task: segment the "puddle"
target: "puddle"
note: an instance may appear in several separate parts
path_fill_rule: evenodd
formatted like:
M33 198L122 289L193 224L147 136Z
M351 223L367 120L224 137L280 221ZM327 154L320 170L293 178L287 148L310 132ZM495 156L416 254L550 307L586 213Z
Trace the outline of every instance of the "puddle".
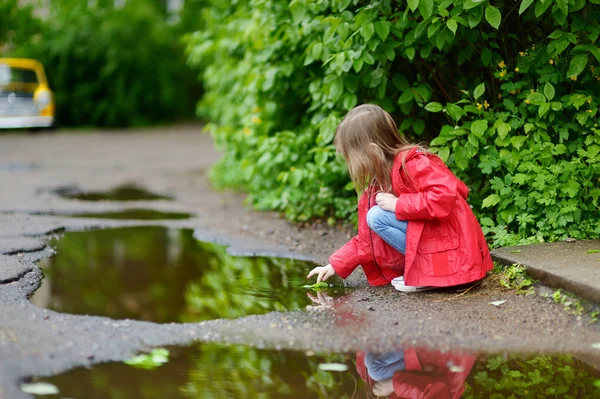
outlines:
M56 386L63 398L83 399L108 398L169 398L173 399L258 397L265 398L370 398L377 396L396 398L503 398L507 397L546 398L598 398L600 391L594 384L598 377L598 371L570 356L543 356L533 357L490 355L444 352L421 348L411 348L383 354L366 353L314 355L310 356L303 352L263 350L245 346L226 346L218 344L201 344L184 348L170 348L170 358L167 363L153 370L140 369L121 363L108 363L89 369L82 368L42 381Z
M95 213L91 212L87 213L70 214L48 213L39 213L42 215L63 216L67 217L84 218L114 219L117 220L166 220L189 219L192 215L188 213L178 212L166 212L149 209L126 209L128 210Z
M35 164L31 163L0 163L0 171L17 172L25 171L29 171L37 169L39 169L39 166Z
M290 311L304 308L312 302L305 288L307 271L315 266L312 262L278 258L256 257L234 257L227 254L223 246L201 242L193 238L193 230L158 227L135 227L67 233L50 243L58 253L41 263L45 276L40 287L30 299L37 306L68 313L106 316L118 319L134 319L161 322L177 322L198 321L220 318L232 318L275 311ZM335 297L343 294L343 287L329 289L328 294Z
M55 193L63 197L87 201L125 201L158 200L171 200L171 197L159 195L132 184L128 184L119 186L109 191L101 192L82 192L78 189L74 187L65 187L55 190Z

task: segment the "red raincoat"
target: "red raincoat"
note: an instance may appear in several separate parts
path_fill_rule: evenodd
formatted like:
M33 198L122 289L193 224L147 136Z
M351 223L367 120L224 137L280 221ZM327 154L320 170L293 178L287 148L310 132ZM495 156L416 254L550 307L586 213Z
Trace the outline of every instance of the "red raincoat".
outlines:
M394 392L387 398L434 399L459 399L463 393L465 388L465 382L471 371L476 359L474 355L434 351L423 349L408 348L404 350L404 360L405 370L395 372L392 378ZM369 377L364 360L365 352L358 352L356 356L356 368L361 378L366 381L371 390L376 382ZM453 370L449 366L454 366Z
M469 191L466 185L456 178L440 158L433 154L421 152L416 147L396 155L391 176L393 191L398 198L396 209L396 219L408 221L406 244L406 257L389 245L368 227L366 217L368 210L376 205L375 198L378 189L371 186L360 198L358 204L358 235L354 237L329 258L330 263L339 276L346 278L361 264L370 285L376 286L389 283L393 278L403 275L407 286L436 286L440 287L464 284L483 278L493 265L487 244L480 226L466 200ZM405 156L405 173L401 162Z

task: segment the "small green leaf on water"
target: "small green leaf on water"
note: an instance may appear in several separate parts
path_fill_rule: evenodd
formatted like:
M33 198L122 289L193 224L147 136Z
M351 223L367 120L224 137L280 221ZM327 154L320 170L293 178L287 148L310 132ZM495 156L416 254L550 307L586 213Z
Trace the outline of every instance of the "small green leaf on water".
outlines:
M164 364L168 362L169 352L167 349L159 348L154 350L150 353L136 356L124 362L126 364L137 368L148 369L153 369L159 367Z
M523 251L521 250L511 250L510 253L520 253Z
M41 382L37 382L35 383L31 383L21 384L20 388L22 392L29 394L36 395L54 395L59 393L58 388L54 385L49 383Z
M346 364L340 363L323 363L318 366L319 370L328 371L343 372L348 370L348 366Z
M320 282L310 285L304 285L303 288L313 289L318 288L328 288L329 286L329 284L325 282Z
M600 253L600 250L598 249L592 249L585 252L589 254Z
M490 302L488 303L494 306L498 307L506 302L506 300L500 300L496 301Z
M598 343L594 343L590 346L594 349L600 349L600 342L596 342Z

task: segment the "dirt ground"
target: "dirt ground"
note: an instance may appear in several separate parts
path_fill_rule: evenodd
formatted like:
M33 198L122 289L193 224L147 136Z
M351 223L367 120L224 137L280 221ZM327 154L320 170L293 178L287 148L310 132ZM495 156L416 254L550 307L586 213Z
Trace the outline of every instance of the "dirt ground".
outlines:
M34 262L53 254L45 242L56 231L142 224L197 228L203 239L230 245L230 253L242 255L273 255L306 258L324 264L330 254L354 234L350 227L316 224L301 226L291 224L272 213L257 213L245 206L242 193L217 192L211 188L206 173L219 156L209 135L200 134L199 126L180 126L128 131L72 131L37 134L0 134L0 311L0 399L29 397L18 390L18 382L29 376L55 374L77 366L127 358L136 352L153 346L186 343L196 340L242 343L264 347L320 351L391 350L406 345L427 345L444 350L459 349L488 352L569 353L594 359L600 330L586 315L576 316L565 311L562 305L537 295L519 295L500 286L493 276L467 291L446 290L408 295L397 292L390 286L369 288L360 269L345 281L355 289L344 299L316 304L303 312L275 313L232 320L219 320L187 324L160 324L86 316L65 315L33 306L27 299L39 284L41 274ZM98 212L125 208L123 204L106 202L92 203L62 198L54 192L62 188L103 191L125 183L135 183L157 193L173 196L175 201L156 201L150 205L156 210L190 212L196 214L192 219L160 222L130 222L73 218L48 215L52 213ZM488 302L507 300L498 308Z

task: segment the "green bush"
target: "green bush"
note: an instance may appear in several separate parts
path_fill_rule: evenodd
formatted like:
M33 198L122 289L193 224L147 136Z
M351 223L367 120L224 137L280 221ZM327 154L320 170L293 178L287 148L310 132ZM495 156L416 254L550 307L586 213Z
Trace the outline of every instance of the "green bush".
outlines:
M15 54L38 59L45 65L50 85L56 96L58 121L60 125L115 126L133 126L172 121L177 119L194 117L194 97L200 95L195 75L185 62L184 47L180 39L182 34L177 26L168 24L165 12L158 7L153 0L128 1L123 8L115 9L110 5L89 7L87 2L76 2L62 1L52 2L49 18L43 22L41 31L29 45L16 47Z
M430 141L433 148L472 189L470 201L493 245L600 236L599 184L600 174L600 130L596 124L600 90L596 71L600 50L594 43L600 32L599 0L523 0L519 2L458 0L410 0L406 3L392 1L324 0L320 1L232 0L209 1L203 12L204 29L188 36L189 61L202 68L202 79L206 92L199 106L199 114L215 122L209 128L224 151L222 162L213 170L213 179L218 185L240 187L249 192L252 203L260 209L278 209L294 220L333 216L344 218L354 214L356 198L342 163L336 157L332 142L335 127L347 110L360 103L378 103L400 120L400 131L415 141Z

